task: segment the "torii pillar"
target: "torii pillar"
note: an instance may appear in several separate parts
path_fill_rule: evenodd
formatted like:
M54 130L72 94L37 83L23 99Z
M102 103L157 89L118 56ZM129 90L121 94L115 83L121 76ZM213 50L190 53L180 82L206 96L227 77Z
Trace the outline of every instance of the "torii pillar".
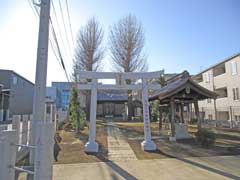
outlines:
M93 79L92 81L91 96L90 117L89 134L89 140L85 145L85 151L88 152L98 152L99 146L98 148L98 143L96 141L96 117L97 99L97 79Z
M146 79L142 79L142 86L143 84L142 93L142 97L143 111L144 129L144 140L141 144L143 150L147 151L151 151L156 150L156 144L152 141L151 136L151 129L150 125L149 108L148 95L148 91L147 80Z

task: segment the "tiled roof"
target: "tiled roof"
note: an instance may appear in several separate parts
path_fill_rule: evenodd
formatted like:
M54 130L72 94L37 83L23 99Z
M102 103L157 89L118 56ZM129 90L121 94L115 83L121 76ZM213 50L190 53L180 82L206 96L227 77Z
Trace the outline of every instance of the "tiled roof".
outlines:
M161 88L161 89L154 92L153 93L150 97L149 99L151 100L158 99L162 100L170 97L176 94L181 91L186 89L186 87L189 87L191 90L196 92L203 97L208 98L216 98L217 96L217 94L205 88L194 82L191 78L192 77L182 76L183 77L179 76L180 77L176 77L175 80L171 80L167 85Z
M128 100L127 91L117 90L106 90L102 91L98 91L97 96L98 101L126 101Z

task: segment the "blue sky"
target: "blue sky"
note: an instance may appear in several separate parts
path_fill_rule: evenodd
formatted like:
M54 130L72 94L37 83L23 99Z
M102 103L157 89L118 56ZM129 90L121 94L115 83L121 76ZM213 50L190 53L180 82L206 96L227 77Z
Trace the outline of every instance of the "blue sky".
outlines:
M135 15L142 23L145 30L146 40L146 46L145 50L148 57L149 71L159 70L164 68L166 72L179 72L186 70L193 74L215 63L236 53L240 52L240 22L240 0L150 0L146 1L128 0L123 0L119 1L115 0L84 0L68 0L74 37L74 39L78 30L91 16L96 16L102 25L105 31L105 46L107 49L107 39L110 26L124 16L130 13ZM34 82L38 26L38 21L31 10L27 0L12 0L11 2L7 1L0 1L0 15L1 19L0 24L0 47L3 52L0 53L0 68L13 69ZM48 85L52 81L65 81L64 73L61 70L50 49L49 54L48 79ZM75 47L71 46L71 50L65 58L69 74L71 70L71 61L69 57L73 55ZM110 59L107 55L104 60L105 67L105 71L111 70L109 63ZM61 24L60 13L58 6L58 0L54 0L58 15L58 19ZM65 9L65 0L61 0ZM63 26L60 25L62 33L64 33ZM70 34L68 29L68 36Z

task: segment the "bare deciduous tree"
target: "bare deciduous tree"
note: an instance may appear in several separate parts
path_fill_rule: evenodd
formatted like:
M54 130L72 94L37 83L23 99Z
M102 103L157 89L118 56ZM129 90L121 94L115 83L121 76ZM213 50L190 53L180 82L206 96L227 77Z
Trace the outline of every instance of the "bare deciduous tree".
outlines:
M102 47L103 35L103 31L99 24L99 23L94 17L89 20L85 26L80 29L77 38L77 40L75 52L75 69L76 67L80 70L85 71L98 71L100 67L101 60L102 60L104 55L104 51Z
M84 27L80 28L77 38L77 41L75 51L75 57L73 67L73 72L72 74L74 82L79 81L78 76L78 72L79 70L84 71L98 71L100 70L101 60L103 59L104 55L104 50L102 46L103 36L103 31L97 20L93 17L87 23ZM87 110L86 111L87 115L87 119L89 119L89 115L90 101L89 92L85 94L87 94L86 105Z
M113 60L113 67L118 71L123 72L127 72L146 71L147 69L146 57L143 53L143 50L145 42L145 38L142 26L135 16L129 15L122 19L110 29L110 46L111 56ZM130 120L133 115L133 111L131 91L128 91L129 96L128 101L128 119ZM129 79L127 82L129 85L131 82Z

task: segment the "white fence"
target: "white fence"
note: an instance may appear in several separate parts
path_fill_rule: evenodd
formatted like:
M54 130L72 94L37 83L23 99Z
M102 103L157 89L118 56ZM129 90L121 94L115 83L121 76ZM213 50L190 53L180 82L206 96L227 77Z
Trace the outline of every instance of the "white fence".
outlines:
M49 179L45 176L51 176L52 168L51 166L45 168L46 164L52 164L47 162L52 161L53 157L46 157L47 154L53 155L53 147L54 141L53 137L56 129L56 116L50 116L51 118L46 118L47 120L37 123L36 133L36 138L38 143L34 146L29 145L30 140L32 117L32 115L14 115L11 124L0 124L0 129L0 180L14 180L18 174L15 172L25 172L31 175L36 179ZM29 149L34 149L35 155L34 167L27 168L23 167L18 167L15 165L17 161L21 159L25 156L24 153L29 152ZM40 172L41 172L44 167L46 174L43 176Z

